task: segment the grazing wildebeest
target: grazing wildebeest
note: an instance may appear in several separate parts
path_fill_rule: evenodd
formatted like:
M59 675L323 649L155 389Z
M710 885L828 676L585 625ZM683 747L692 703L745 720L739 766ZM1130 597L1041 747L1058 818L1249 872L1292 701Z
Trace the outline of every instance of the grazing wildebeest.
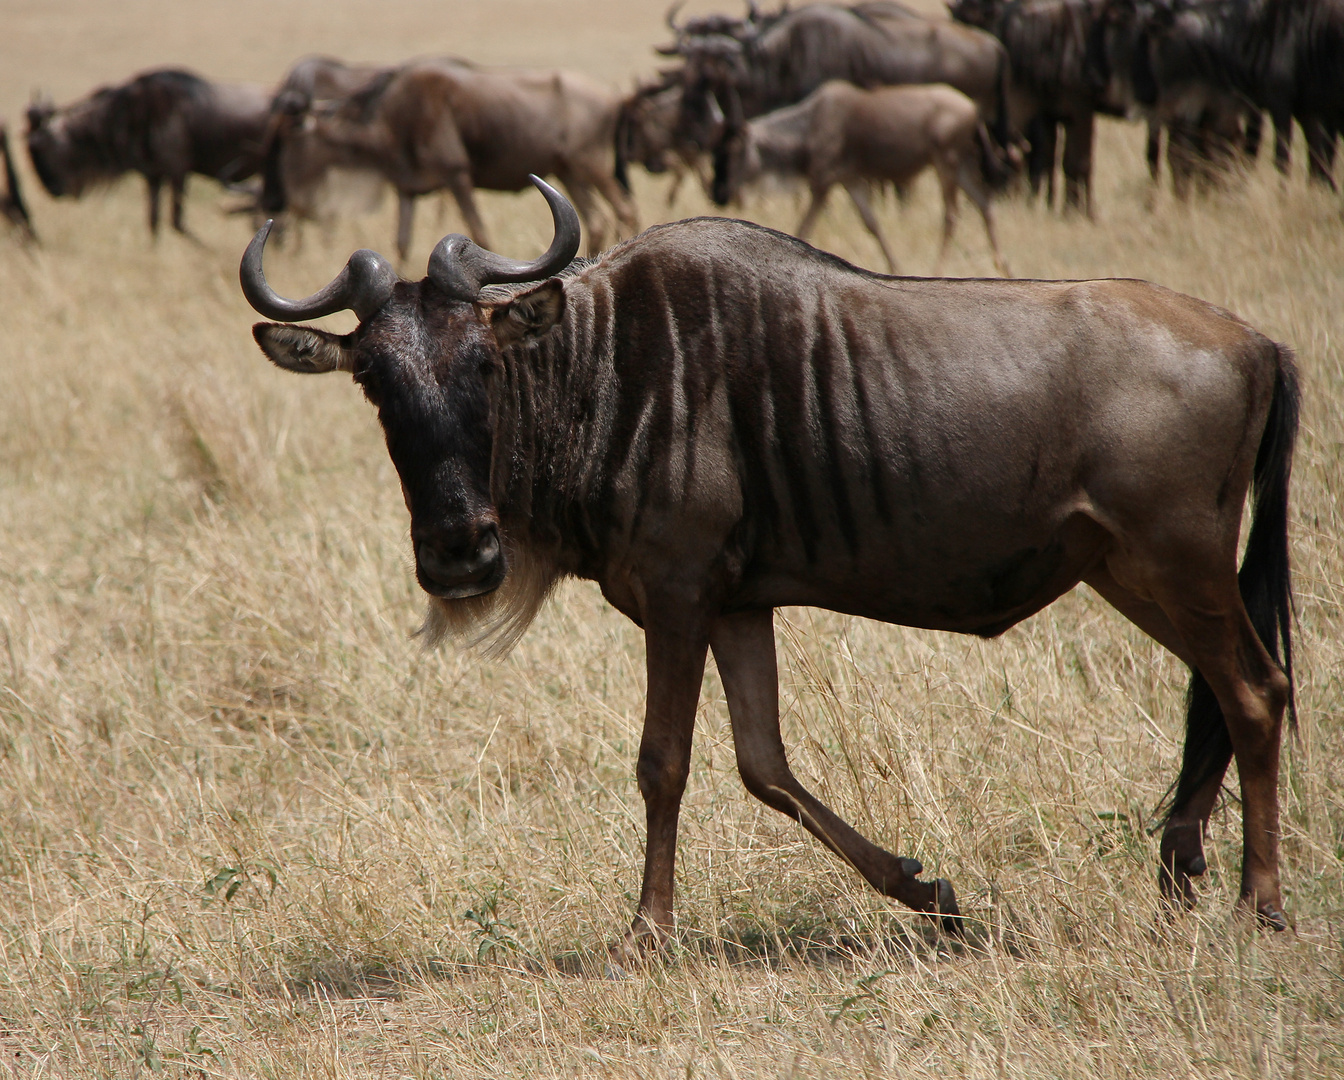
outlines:
M947 83L974 99L1002 146L1008 141L1004 97L1009 69L1003 45L989 33L951 21L925 18L896 3L877 1L843 7L816 3L763 16L755 10L737 26L709 32L702 22L678 29L677 43L667 50L685 57L683 107L703 113L705 94L714 93L727 119L726 138L747 119L802 100L826 81L840 79L864 87L905 84Z
M27 145L34 168L47 191L54 196L79 196L90 184L111 180L128 171L138 171L148 182L149 229L157 235L159 220L159 193L165 181L170 187L172 228L186 233L181 214L187 175L197 173L231 185L257 173L271 95L260 87L246 84L211 83L186 70L166 69L144 73L119 86L100 89L87 98L59 109L46 102L33 102L28 111Z
M5 190L0 195L0 212L9 223L19 230L22 237L31 241L36 241L37 237L32 225L30 215L23 197L20 182L13 163L6 125L0 121L0 153L3 157L4 166Z
M725 118L712 94L705 98L706 114L693 120L683 106L684 90L678 77L671 75L657 82L641 86L620 105L615 134L615 177L624 190L629 191L628 166L635 162L654 175L671 171L673 179L667 194L667 205L672 206L687 173L694 176L703 190L708 192L711 178L704 165L705 153L716 141Z
M487 69L459 60L417 61L382 73L354 93L309 110L284 138L283 164L274 177L268 169L262 205L295 205L295 193L316 186L333 166L378 171L397 191L399 203L397 250L403 260L409 248L415 197L446 189L454 196L473 237L484 247L486 231L473 195L476 188L516 192L526 186L529 173L557 176L576 203L593 253L604 246L604 228L593 197L594 189L611 205L621 228L631 233L637 229L634 206L614 178L612 158L619 97L600 84L575 72ZM285 188L283 197L268 189L277 180Z
M1287 494L1299 399L1291 354L1224 310L1146 282L899 279L868 273L773 230L717 217L657 226L595 260L567 267L580 242L577 216L560 194L539 182L557 223L551 249L531 264L505 259L453 234L435 246L424 281L404 282L378 254L360 250L331 284L306 300L286 300L268 287L261 267L268 226L250 244L239 271L245 296L268 319L253 334L270 360L292 372L349 372L376 408L408 508L417 580L430 597L429 636L457 632L504 647L517 640L558 578L594 579L608 601L645 631L648 710L636 766L649 824L643 885L627 948L671 931L676 833L707 649L714 653L727 698L739 770L748 791L804 826L879 891L956 929L959 912L950 883L919 881L920 862L891 855L861 836L806 790L790 771L779 727L773 608L806 604L905 625L994 637L1084 581L1193 669L1183 764L1161 844L1160 881L1169 900L1192 904L1208 819L1233 755L1240 773L1244 838L1240 900L1270 926L1282 928L1277 781L1283 712L1292 702ZM346 336L290 323L350 308L361 322ZM1238 539L1248 490L1255 512L1239 577Z
M827 82L804 101L751 120L717 154L713 196L718 205L726 205L744 185L765 174L805 178L812 200L795 232L801 240L808 237L834 184L843 185L882 251L890 273L897 273L896 264L867 197L870 183L892 181L900 190L931 165L937 173L944 206L944 223L938 264L941 268L955 225L958 188L965 191L981 213L999 273L1009 276L995 237L988 189L978 161L982 124L976 104L949 85L895 86L865 90L841 81Z

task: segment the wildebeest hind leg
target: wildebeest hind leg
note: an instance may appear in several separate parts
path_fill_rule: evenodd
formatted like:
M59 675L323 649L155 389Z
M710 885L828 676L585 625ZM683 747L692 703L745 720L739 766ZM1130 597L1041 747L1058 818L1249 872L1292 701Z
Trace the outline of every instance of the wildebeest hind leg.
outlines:
M1188 643L1200 676L1192 687L1190 738L1198 735L1200 695L1209 691L1216 704L1206 699L1202 706L1209 722L1202 725L1209 737L1203 776L1187 774L1191 757L1200 748L1187 746L1182 778L1190 792L1177 791L1176 810L1184 810L1182 818L1172 817L1177 829L1193 823L1183 819L1207 820L1226 761L1221 731L1211 717L1214 709L1220 710L1238 771L1242 798L1243 830L1243 860L1240 902L1255 911L1261 922L1276 929L1284 929L1279 872L1279 828L1278 781L1282 720L1289 696L1289 681L1265 648L1244 607L1235 578L1230 576L1221 589L1200 589L1187 581L1156 596L1182 639ZM1193 837L1181 835L1170 827L1163 841L1163 858L1182 859Z
M918 911L941 916L941 926L949 932L960 933L960 916L952 886L944 878L931 883L916 879L922 868L916 860L896 857L866 839L807 791L791 772L779 730L777 670L773 632L773 611L766 610L719 617L710 629L710 643L726 693L739 771L747 789L763 802L799 822L879 891Z
M159 221L161 181L157 178L146 177L148 192L148 218L151 235L158 237Z
M957 176L958 183L975 205L981 216L992 252L995 267L1002 276L1008 277L1012 276L1007 264L1000 251L993 222L990 194L987 186L979 174L978 167L967 160L963 159L958 169Z
M1205 779L1196 784L1178 782L1174 800L1163 831L1159 864L1159 882L1163 896L1185 908L1194 906L1195 894L1192 879L1203 875L1207 867L1203 845L1208 825L1232 752L1222 715L1205 682L1192 694L1182 777L1203 775ZM1084 581L1122 614L1194 671L1194 656L1160 605L1141 597L1119 584L1103 563L1084 577Z

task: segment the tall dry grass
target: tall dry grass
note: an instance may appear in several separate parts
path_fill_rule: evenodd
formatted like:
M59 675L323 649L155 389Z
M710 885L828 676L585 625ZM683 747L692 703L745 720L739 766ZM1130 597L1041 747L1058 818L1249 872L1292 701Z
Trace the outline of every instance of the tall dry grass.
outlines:
M193 188L187 217L204 243L144 236L141 189L131 182L72 205L32 196L45 246L29 252L0 235L4 391L0 406L0 1058L15 1075L460 1076L1327 1076L1344 1074L1344 731L1341 724L1340 520L1344 230L1339 199L1261 170L1222 194L1148 210L1138 131L1110 123L1101 130L1096 224L1011 202L999 208L1003 248L1020 275L1147 277L1226 305L1298 351L1306 393L1293 499L1301 726L1284 759L1284 878L1292 931L1265 937L1233 916L1240 847L1236 798L1219 807L1200 910L1172 924L1157 915L1153 812L1178 769L1184 670L1082 589L992 643L795 610L779 619L785 734L801 778L867 834L953 880L984 941L975 953L930 944L919 919L876 896L792 824L748 799L735 775L721 688L707 675L679 855L679 940L663 960L620 981L602 978L601 951L631 916L642 856L643 811L632 775L643 693L641 637L586 584L566 586L506 662L424 650L408 636L421 616L397 485L371 411L343 378L304 379L273 370L253 347L235 270L248 229L204 183ZM324 283L357 245L391 248L391 208L275 253L272 280L293 293ZM931 182L881 212L906 270L927 271L936 252L940 207ZM503 250L530 255L547 236L539 198L486 196L483 209ZM838 197L816 241L869 266L879 252ZM978 220L963 220L950 273L991 271ZM748 207L758 220L790 228L802 205L777 195ZM439 229L426 206L408 272L418 272ZM661 213L663 182L637 178L645 218ZM686 194L672 216L706 211Z

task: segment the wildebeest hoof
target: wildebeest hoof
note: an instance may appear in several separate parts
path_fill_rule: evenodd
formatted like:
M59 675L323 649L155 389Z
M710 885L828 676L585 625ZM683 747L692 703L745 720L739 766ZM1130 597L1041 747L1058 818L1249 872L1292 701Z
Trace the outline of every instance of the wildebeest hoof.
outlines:
M907 877L916 877L923 872L923 866L918 860L911 858L900 858L898 861L900 871Z
M1159 885L1162 896L1170 903L1188 909L1195 907L1196 897L1192 879L1203 875L1208 868L1203 848L1201 826L1193 825L1170 827L1163 834L1160 853Z
M1280 909L1271 905L1257 909L1257 923L1263 928L1278 932L1286 931L1288 925L1286 917Z
M939 917L940 928L947 934L960 937L964 932L964 922L959 909L954 890L949 880L940 878L935 881L936 895L936 911Z

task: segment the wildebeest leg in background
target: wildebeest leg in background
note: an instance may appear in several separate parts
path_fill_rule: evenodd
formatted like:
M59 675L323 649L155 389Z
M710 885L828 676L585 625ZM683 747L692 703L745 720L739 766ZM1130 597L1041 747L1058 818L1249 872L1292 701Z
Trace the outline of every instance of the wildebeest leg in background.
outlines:
M1192 122L1184 119L1173 119L1168 126L1168 165L1172 180L1173 192L1177 199L1184 201L1189 197L1192 179L1196 173L1199 153L1197 128Z
M1091 196L1091 183L1095 117L1090 111L1083 116L1070 119L1066 125L1062 169L1065 185L1064 208L1081 209L1090 220L1094 217Z
M404 263L408 255L413 226L415 199L414 195L403 192L398 192L398 215L397 248L399 260Z
M1275 131L1275 145L1274 158L1277 171L1285 175L1289 172L1290 163L1292 128L1292 117L1291 112L1285 109L1277 108L1270 111Z
M887 264L888 272L894 275L900 273L868 199L868 191L862 181L852 181L844 185L868 230L878 242Z
M951 884L944 879L926 883L916 878L923 868L917 860L897 857L870 842L807 791L790 770L779 727L777 667L771 610L720 616L711 627L710 640L727 699L739 773L750 794L799 823L854 869L878 891L919 912L942 916L941 926L949 932L960 933L960 915Z
M831 186L828 184L822 187L812 186L811 191L811 201L808 208L795 231L795 235L800 239L807 240L823 208Z
M605 249L605 221L604 216L596 205L591 189L585 184L570 177L559 177L578 213L587 242L587 255L595 256Z
M162 182L160 178L147 176L146 180L148 188L148 218L151 234L157 238L159 228L160 194Z
M1241 144L1241 152L1246 165L1256 162L1258 155L1263 133L1263 116L1259 108L1247 107L1244 114L1244 132Z
M475 243L484 248L490 248L487 232L474 199L474 188L468 171L464 169L453 173L449 178L447 185L457 204L466 224L468 234Z
M1047 208L1053 206L1055 195L1055 173L1057 149L1057 126L1054 119L1038 113L1027 125L1026 134L1029 144L1027 161L1030 190L1033 197L1039 194L1044 179L1046 188L1045 200Z
M600 171L591 176L592 184L614 210L619 228L626 239L639 232L638 216L633 198L622 189L613 176Z
M1303 124L1309 158L1309 175L1312 180L1328 185L1333 192L1338 190L1333 177L1333 165L1336 149L1335 133L1327 128L1318 117L1310 117Z
M993 222L990 191L988 185L981 174L978 166L963 159L957 167L956 182L966 193L976 206L982 218L991 249L996 270L1004 277L1012 276L1007 264L1000 251Z
M639 788L646 804L647 840L643 880L638 910L627 937L615 953L636 953L646 944L659 944L673 928L672 914L676 844L680 804L689 773L693 731L709 640L696 610L673 604L660 604L652 596L644 606L647 682L646 712L636 771Z
M186 183L186 176L170 178L171 216L171 224L175 231L183 234L187 234L183 221L184 196Z

